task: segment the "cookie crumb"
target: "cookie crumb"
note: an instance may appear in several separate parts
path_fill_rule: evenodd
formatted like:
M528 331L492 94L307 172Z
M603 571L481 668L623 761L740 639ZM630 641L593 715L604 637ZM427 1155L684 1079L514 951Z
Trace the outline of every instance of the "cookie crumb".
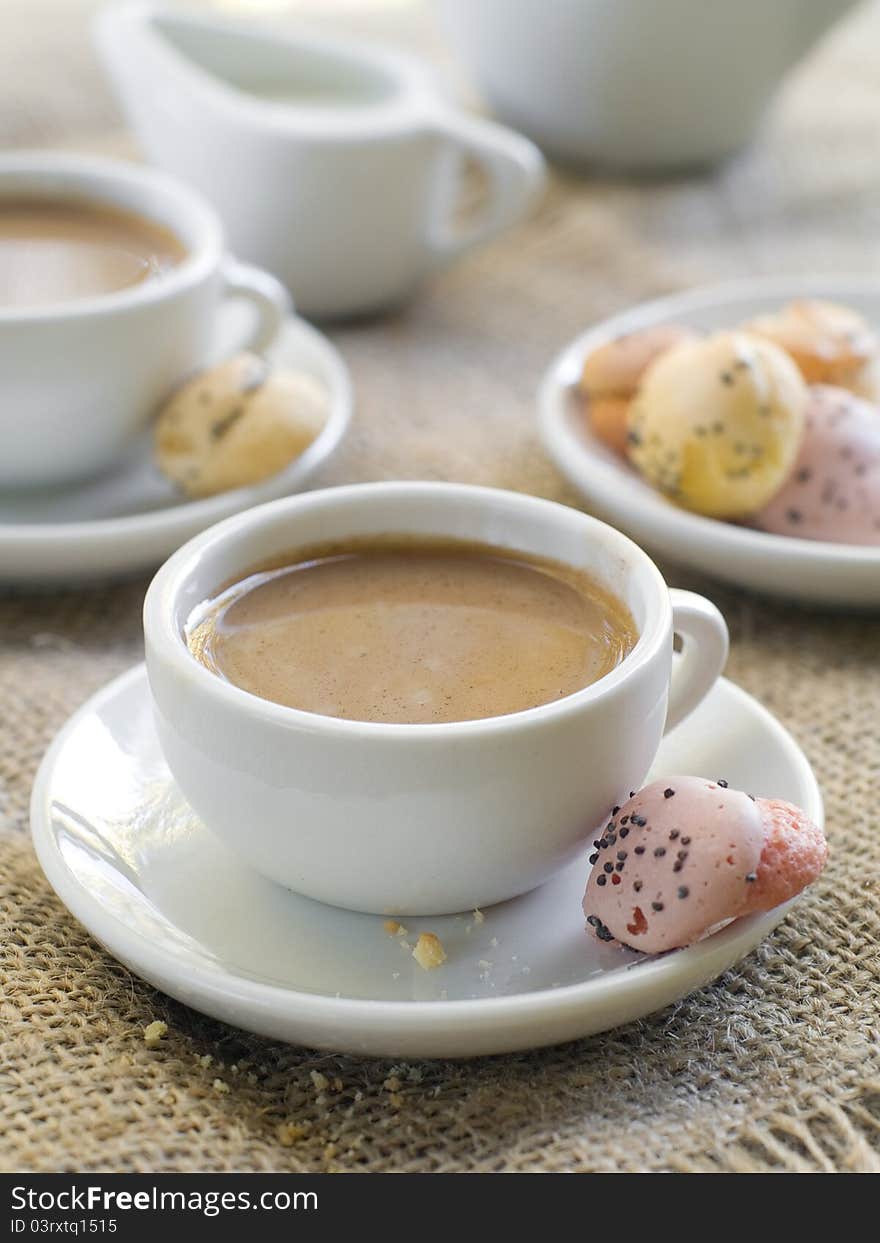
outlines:
M430 970L438 967L448 959L441 942L435 934L429 932L420 934L415 946L412 951L412 955L423 969Z
M309 1129L307 1125L302 1123L283 1123L278 1126L276 1132L279 1144L284 1147L292 1147L307 1136Z
M384 931L390 936L394 937L398 936L402 937L407 935L407 929L397 921L392 919L384 920L383 927Z
M475 924L480 924L484 923L485 919L485 915L479 908L475 908L473 912L473 916Z
M218 1078L215 1078L212 1085L215 1091L221 1094L228 1094L230 1090L227 1084L222 1080Z
M166 1035L168 1030L167 1025L164 1021L156 1020L147 1025L143 1031L143 1039L146 1046L151 1049L158 1047L159 1043Z

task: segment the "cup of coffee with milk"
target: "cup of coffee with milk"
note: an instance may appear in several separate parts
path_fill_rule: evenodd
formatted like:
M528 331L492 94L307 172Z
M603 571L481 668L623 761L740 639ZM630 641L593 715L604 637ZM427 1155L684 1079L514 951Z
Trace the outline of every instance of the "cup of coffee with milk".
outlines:
M663 735L702 701L724 667L727 630L718 610L701 596L669 589L648 556L622 534L574 509L502 490L435 482L387 483L328 488L250 509L197 536L165 562L148 590L144 614L147 666L160 744L179 788L207 827L256 871L302 894L341 907L390 915L448 913L499 902L529 890L578 856L614 803L643 783ZM682 652L673 664L673 631L681 637Z
M274 338L289 304L285 289L269 274L232 261L227 255L222 227L213 209L194 192L163 173L111 160L35 152L0 156L0 443L0 488L53 485L88 477L112 466L179 381L208 362L220 303L227 298L249 298L256 313L244 348L262 349Z

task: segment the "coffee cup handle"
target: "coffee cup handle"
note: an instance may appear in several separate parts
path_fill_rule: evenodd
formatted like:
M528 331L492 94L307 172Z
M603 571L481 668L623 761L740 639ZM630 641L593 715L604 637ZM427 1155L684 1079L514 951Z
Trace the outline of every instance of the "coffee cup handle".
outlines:
M293 310L292 300L284 286L273 276L261 269L228 257L223 261L222 274L224 285L222 300L246 300L253 304L255 311L254 321L245 337L235 348L261 353L269 349L277 337L285 319Z
M682 649L673 666L664 734L672 729L695 709L715 684L725 665L729 648L729 638L727 626L722 615L715 605L699 594L671 588L670 592L673 614L673 630L681 639Z
M450 110L438 113L429 120L428 127L446 140L439 156L427 240L437 265L442 264L484 243L520 219L537 199L545 183L545 164L539 149L526 138L492 122L455 113ZM452 221L460 190L464 157L472 158L486 172L488 183L487 200L475 219L460 230L453 227Z

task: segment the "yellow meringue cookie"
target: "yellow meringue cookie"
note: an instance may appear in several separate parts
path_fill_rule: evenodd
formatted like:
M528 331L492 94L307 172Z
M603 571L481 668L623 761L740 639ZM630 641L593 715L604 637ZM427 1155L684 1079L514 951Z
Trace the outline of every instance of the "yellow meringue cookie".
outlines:
M789 354L770 342L742 332L724 332L705 339L679 344L650 366L630 410L629 457L646 479L682 506L708 516L732 519L746 517L765 504L786 479L801 443L808 390Z
M276 473L301 454L317 436L327 419L327 400L318 382L304 373L272 368L256 355L242 353L194 377L177 390L159 413L154 430L155 458L162 472L191 497L203 497L258 482Z

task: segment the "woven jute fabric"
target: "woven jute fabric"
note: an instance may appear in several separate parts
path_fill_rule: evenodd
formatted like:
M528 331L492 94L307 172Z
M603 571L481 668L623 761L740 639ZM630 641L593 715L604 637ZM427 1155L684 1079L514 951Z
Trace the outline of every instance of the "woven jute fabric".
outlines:
M548 1050L471 1062L404 1064L319 1054L257 1038L196 1014L129 975L67 914L41 875L27 837L27 798L38 760L55 731L87 695L141 657L140 607L146 582L0 598L0 1002L0 1120L3 1168L15 1170L730 1171L880 1171L880 738L880 625L875 617L815 611L770 601L664 565L669 582L705 591L723 608L733 633L729 674L790 727L814 765L826 799L831 857L826 874L759 949L721 979L659 1014L606 1035ZM639 298L703 281L745 273L876 270L880 199L875 155L880 146L880 85L875 62L880 22L870 10L825 46L788 86L753 149L713 174L641 183L556 174L541 210L531 221L432 283L411 306L390 318L330 330L350 365L358 395L351 436L321 483L398 477L473 480L578 503L545 457L534 434L534 394L539 375L556 349L584 325ZM169 1033L156 1049L146 1048L142 1029L155 1018L166 1021Z

